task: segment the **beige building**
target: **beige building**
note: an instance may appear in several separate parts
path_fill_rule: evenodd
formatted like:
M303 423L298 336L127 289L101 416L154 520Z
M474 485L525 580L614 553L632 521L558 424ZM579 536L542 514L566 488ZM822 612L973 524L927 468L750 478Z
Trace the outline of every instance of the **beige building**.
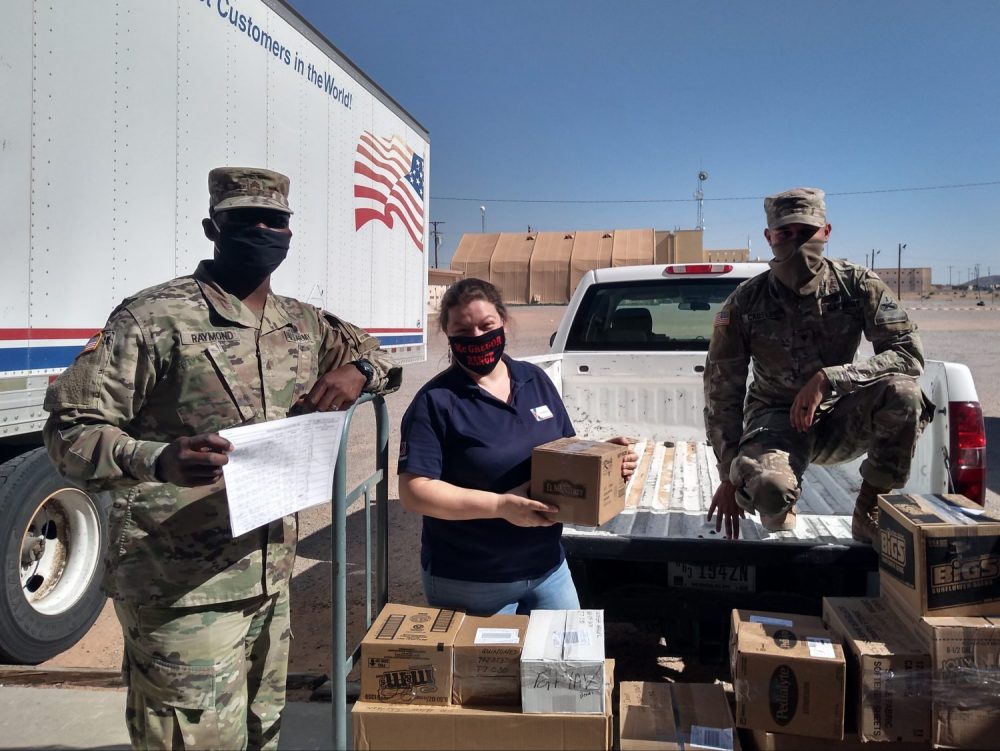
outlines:
M442 297L449 286L463 277L462 272L445 269L435 268L428 268L427 305L427 312L430 314L439 312Z
M505 301L512 304L538 303L543 304L563 304L567 302L586 271L599 268L649 264L694 263L707 260L708 254L719 252L733 255L735 260L746 260L749 251L704 251L702 230L657 231L652 229L476 234L464 234L451 262L451 270L465 277L486 279L498 287Z
M895 294L898 288L901 294L928 294L931 290L931 268L927 267L919 268L903 268L898 271L899 284L897 288L897 268L878 268L873 270L880 278Z
M742 249L731 249L709 250L705 251L705 260L710 262L717 263L725 262L738 263L750 262L749 255L750 251L747 247Z

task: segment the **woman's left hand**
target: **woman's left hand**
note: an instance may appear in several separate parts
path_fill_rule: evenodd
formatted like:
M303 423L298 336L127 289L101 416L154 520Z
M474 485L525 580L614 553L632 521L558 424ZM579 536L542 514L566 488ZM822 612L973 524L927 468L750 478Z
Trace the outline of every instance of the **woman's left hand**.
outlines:
M607 440L607 442L628 447L629 450L623 459L621 470L622 477L627 480L635 471L637 467L639 456L631 449L635 441L625 436L617 436Z

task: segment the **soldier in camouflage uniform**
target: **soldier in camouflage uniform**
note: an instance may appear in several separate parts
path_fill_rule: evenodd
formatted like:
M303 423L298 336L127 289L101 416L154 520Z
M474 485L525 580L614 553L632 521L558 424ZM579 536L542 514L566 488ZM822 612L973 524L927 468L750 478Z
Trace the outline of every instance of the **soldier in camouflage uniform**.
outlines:
M288 592L297 538L297 519L292 515L235 538L231 534L222 468L232 447L217 431L235 426L283 418L296 411L345 409L365 390L384 394L399 387L401 372L365 331L309 305L270 292L270 275L287 253L290 241L287 177L261 168L218 168L209 173L210 208L203 230L215 244L214 261L203 261L194 272L126 298L47 393L45 439L52 459L65 476L92 489L114 491L103 589L114 599L125 642L124 676L129 688L126 719L134 748L276 748L284 700L290 633Z
M720 482L707 518L717 512L716 531L725 523L727 537L736 538L744 511L758 512L763 527L770 531L793 529L802 476L809 463L838 464L868 453L860 469L863 481L852 519L852 537L870 544L877 533L877 496L906 484L916 440L934 411L915 380L923 370L923 354L915 326L886 286L872 271L848 262L822 257L832 227L827 223L823 191L801 187L764 199L768 225L764 233L774 255L769 271L741 284L717 314L704 375L706 428L717 458ZM863 333L873 345L873 357L853 361ZM754 378L747 389L747 374L752 361Z

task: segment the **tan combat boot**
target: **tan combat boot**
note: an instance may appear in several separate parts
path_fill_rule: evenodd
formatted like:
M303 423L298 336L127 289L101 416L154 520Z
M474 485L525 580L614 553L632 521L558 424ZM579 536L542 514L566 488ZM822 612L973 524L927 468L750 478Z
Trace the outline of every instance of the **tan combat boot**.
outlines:
M758 512L762 526L770 532L789 531L794 531L797 520L797 515L794 506L784 512L773 515L760 511Z
M880 489L863 480L862 486L854 510L852 520L852 537L856 541L873 545L878 535L879 514L878 503L878 496L892 491L888 489Z

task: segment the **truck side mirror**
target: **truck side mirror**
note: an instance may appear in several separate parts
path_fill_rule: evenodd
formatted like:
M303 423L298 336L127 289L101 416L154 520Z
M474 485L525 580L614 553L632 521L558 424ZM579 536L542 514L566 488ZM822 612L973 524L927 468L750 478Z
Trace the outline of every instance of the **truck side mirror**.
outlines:
M556 335L557 332L553 332L550 336L549 340L549 344L550 348L553 345Z

